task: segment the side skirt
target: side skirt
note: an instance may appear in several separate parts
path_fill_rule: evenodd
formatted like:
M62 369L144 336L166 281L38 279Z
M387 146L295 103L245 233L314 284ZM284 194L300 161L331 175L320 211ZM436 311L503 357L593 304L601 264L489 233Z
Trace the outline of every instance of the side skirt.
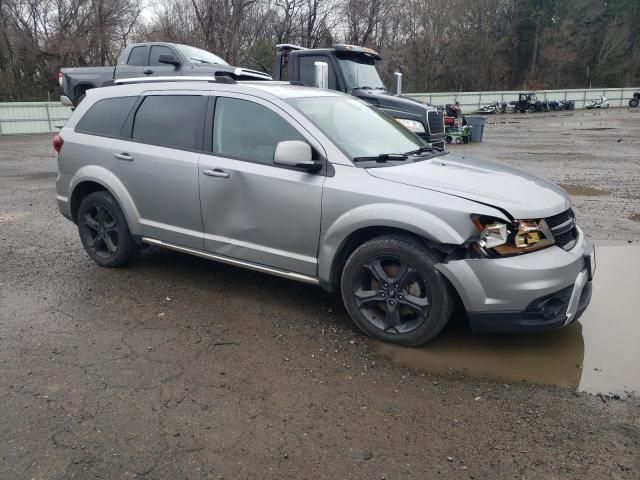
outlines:
M143 237L142 240L145 243L158 246L176 251L193 255L223 263L273 275L305 283L316 285L321 284L318 278L284 270L277 269L257 264L215 254L199 250L181 246L148 237Z

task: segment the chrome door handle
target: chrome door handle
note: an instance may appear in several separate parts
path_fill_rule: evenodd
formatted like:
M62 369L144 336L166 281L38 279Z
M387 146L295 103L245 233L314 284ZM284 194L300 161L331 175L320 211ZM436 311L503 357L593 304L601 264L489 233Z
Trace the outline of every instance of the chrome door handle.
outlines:
M121 153L116 153L115 152L114 157L120 160L131 161L133 161L134 158L127 153L123 153L125 152Z
M229 174L220 169L204 169L202 174L213 177L228 178Z

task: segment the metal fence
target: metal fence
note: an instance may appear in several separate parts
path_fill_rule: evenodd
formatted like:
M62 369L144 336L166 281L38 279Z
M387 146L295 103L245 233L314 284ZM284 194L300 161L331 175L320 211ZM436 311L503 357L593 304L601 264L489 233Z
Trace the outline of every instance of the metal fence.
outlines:
M472 113L482 106L496 102L509 102L518 100L519 93L526 91L519 91L468 92L420 93L408 93L407 96L435 105L444 105L459 102L464 113ZM608 99L611 107L625 107L635 91L640 90L639 88L608 88L606 89L576 89L554 90L540 90L534 91L540 100L575 100L575 109L583 109L586 102L593 99L597 99L603 95Z
M52 133L59 130L64 124L66 120L71 114L71 108L64 106L58 102L46 101L33 101L29 102L0 102L0 135L19 134L48 133Z
M0 102L0 135L17 134L52 133L62 127L71 113L71 108L52 101L35 101L33 102ZM433 93L410 93L405 95L435 105L442 105L460 102L463 112L472 113L482 106L496 101L501 102L508 102L518 100L519 91L496 91L492 92L455 92ZM591 99L596 99L603 95L607 97L611 107L623 107L628 105L628 101L639 88L610 88L603 89L540 90L535 92L541 100L574 100L576 109L584 108L585 102Z

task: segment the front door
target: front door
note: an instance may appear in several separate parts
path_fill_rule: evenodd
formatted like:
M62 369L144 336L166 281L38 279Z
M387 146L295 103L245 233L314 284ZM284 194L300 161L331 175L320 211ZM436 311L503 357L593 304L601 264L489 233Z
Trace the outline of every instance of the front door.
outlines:
M277 142L288 140L306 140L313 146L314 142L301 133L299 125L283 111L271 104L252 97L230 94L215 99L214 127L204 134L210 136L211 153L201 155L199 163L199 178L205 249L214 253L267 266L312 276L317 275L317 253L321 220L321 199L324 174L312 173L302 170L277 166L272 161Z
M143 72L145 76L172 76L181 75L182 69L172 64L161 63L159 60L160 55L166 54L167 55L172 55L178 59L180 58L177 53L170 47L162 45L152 45L150 49L149 61Z

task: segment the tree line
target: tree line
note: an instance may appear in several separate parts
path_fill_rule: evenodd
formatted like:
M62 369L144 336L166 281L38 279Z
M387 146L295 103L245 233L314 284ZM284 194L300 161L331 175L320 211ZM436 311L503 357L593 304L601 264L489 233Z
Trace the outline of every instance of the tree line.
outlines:
M293 43L308 47L322 47L337 43L349 43L373 47L384 57L381 73L389 86L393 71L403 71L405 91L419 92L634 86L640 83L640 1L633 0L171 0L148 4L143 0L0 0L0 100L16 100L41 97L48 92L57 92L57 73L60 67L113 65L120 51L128 44L140 41L167 41L192 45L212 51L232 64L271 72L276 43Z

